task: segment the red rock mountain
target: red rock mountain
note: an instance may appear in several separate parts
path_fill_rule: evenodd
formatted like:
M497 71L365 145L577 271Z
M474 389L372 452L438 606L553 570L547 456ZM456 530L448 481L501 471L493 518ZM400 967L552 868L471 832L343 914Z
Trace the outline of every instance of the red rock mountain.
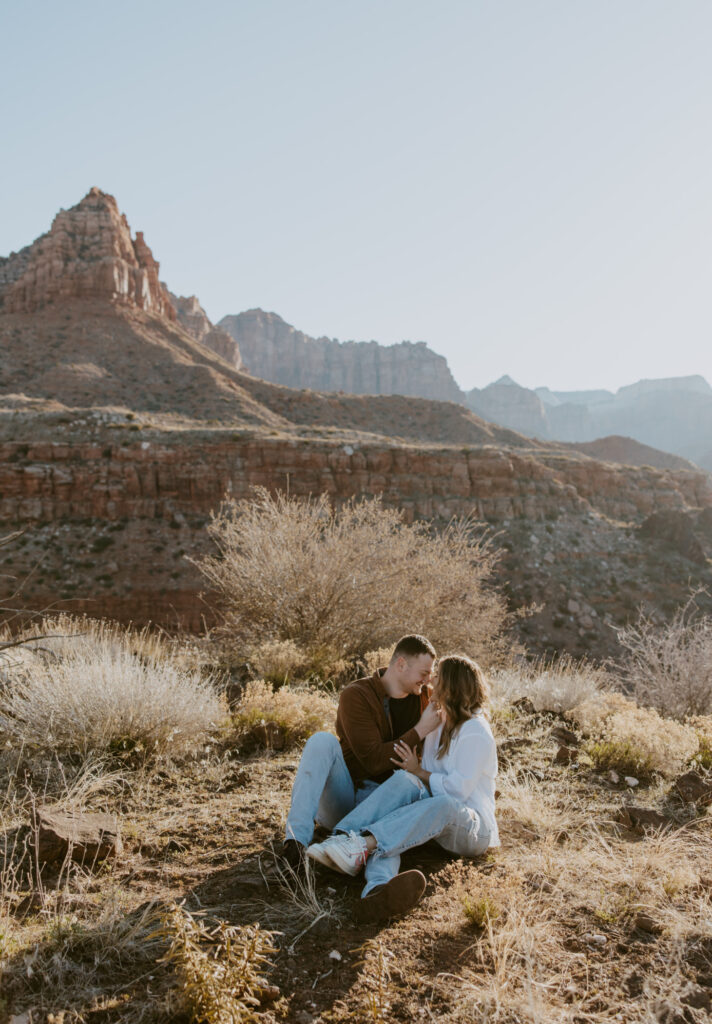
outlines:
M6 258L0 258L0 311L7 313L31 313L50 305L73 299L96 299L156 313L169 321L176 321L176 314L166 290L159 280L159 266L139 231L133 240L126 217L120 214L115 198L93 187L80 203L68 210L61 210L54 219L51 229L28 246Z
M0 517L6 534L18 527L27 532L3 556L5 577L29 580L23 601L175 626L200 627L205 609L198 600L202 580L186 557L209 549L205 520L225 495L246 496L255 484L304 496L325 491L335 499L378 494L407 516L446 521L452 515L476 514L501 530L506 552L500 572L513 608L539 601L544 610L526 621L531 646L539 651L564 646L577 653L607 653L613 631L603 626L655 591L660 570L657 560L647 569L646 553L657 540L636 546L628 528L663 509L689 518L690 530L698 532L699 510L712 507L710 478L693 470L618 467L556 443L536 441L483 420L460 404L418 397L352 395L290 389L241 372L232 340L220 355L206 344L216 332L195 298L173 300L158 278L158 265L139 233L134 239L113 198L94 188L76 207L58 214L50 231L27 248L0 261ZM665 568L665 601L686 585L694 571L704 585L707 561L691 567L685 554L681 565L668 561ZM580 621L561 611L569 596L584 610ZM659 543L670 544L670 529Z

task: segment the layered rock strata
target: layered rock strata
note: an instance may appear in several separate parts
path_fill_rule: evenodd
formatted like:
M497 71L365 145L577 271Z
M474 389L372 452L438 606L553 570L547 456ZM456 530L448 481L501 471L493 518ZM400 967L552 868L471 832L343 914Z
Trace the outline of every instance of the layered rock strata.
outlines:
M218 323L236 340L250 373L265 380L295 388L308 388L321 391L343 391L353 394L417 396L444 401L462 401L464 397L454 380L444 357L437 355L423 342L406 342L386 347L376 342L339 341L325 337L313 338L296 329L276 314L254 309L235 315L226 316Z
M159 280L159 266L140 231L133 240L126 218L120 213L115 198L93 187L77 205L56 215L49 231L21 251L0 259L0 313L27 313L70 299L100 299L135 307L157 314L171 321L176 321L176 314L166 290Z

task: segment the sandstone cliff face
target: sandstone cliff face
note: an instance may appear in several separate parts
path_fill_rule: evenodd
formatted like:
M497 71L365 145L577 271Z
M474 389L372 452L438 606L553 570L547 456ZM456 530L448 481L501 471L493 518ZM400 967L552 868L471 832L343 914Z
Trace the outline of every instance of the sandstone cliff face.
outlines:
M196 340L218 354L236 369L244 369L238 344L226 331L213 325L199 302L196 296L180 297L169 291L168 294L177 313L178 321L191 336Z
M237 342L249 372L260 378L294 388L307 388L323 391L341 391L356 394L417 396L446 401L463 401L463 395L452 377L445 358L434 353L422 342L384 346L374 342L341 342L324 337L315 339L295 329L276 314L254 309L243 313L224 317L219 323Z
M167 292L159 280L159 266L139 231L133 241L126 217L120 214L115 199L95 187L75 206L56 215L50 230L24 249L0 260L0 312L28 313L70 299L100 299L149 311L172 321L177 318Z

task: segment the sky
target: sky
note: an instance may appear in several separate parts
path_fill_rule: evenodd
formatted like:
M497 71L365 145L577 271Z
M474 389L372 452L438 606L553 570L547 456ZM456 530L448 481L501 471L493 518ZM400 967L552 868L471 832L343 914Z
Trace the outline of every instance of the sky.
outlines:
M212 320L257 306L276 313L309 335L382 342L424 341L446 358L461 388L482 387L506 373L526 387L614 389L642 378L703 374L712 384L712 3L708 0L279 0L95 2L6 1L0 5L0 64L5 82L1 147L0 256L20 248L48 229L57 210L74 205L95 185L115 196L133 231L142 230L172 292L197 295Z

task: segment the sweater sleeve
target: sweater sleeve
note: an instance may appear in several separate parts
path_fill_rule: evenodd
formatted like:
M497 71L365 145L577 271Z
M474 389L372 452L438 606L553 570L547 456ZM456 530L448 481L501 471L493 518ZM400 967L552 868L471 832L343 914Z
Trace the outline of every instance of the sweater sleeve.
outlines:
M358 689L344 690L341 696L342 712L340 719L344 736L351 750L369 777L374 777L394 770L395 766L390 760L394 755L394 740L382 741L378 717L379 713ZM414 748L420 741L417 732L414 727L399 738Z
M487 767L490 757L492 740L484 731L468 732L466 734L454 737L453 742L455 746L454 756L447 772L432 771L429 782L432 795L448 795L465 803L478 783L479 779Z

